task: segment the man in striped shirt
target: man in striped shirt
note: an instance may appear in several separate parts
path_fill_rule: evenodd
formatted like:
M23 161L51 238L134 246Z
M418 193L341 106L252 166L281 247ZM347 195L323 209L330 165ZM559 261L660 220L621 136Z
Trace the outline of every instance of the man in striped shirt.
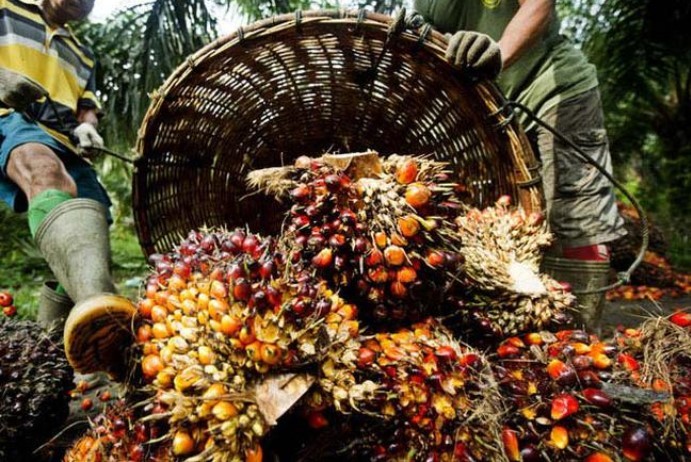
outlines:
M66 24L71 21L82 20L91 12L95 0L0 0L0 197L18 212L27 210L30 230L59 283L44 285L39 310L39 320L46 324L65 322L65 342L67 357L78 372L105 370L116 373L122 365L122 349L126 344L127 330L121 327L128 325L134 308L129 300L116 296L109 268L110 251L108 229L110 200L89 162L82 157L93 147L100 147L104 144L97 131L99 104L95 94L94 57L89 49L79 42Z

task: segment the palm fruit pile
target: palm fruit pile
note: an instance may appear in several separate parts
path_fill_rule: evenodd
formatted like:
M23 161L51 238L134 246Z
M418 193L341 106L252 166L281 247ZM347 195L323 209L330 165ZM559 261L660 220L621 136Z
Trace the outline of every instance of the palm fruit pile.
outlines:
M628 329L615 341L603 341L582 331L537 332L506 339L495 349L494 373L498 380L507 409L502 435L506 456L511 461L562 461L585 460L591 462L665 460L682 460L690 451L679 443L688 439L688 427L667 432L664 426L675 427L668 420L683 424L683 418L673 417L674 399L682 409L687 404L689 364L674 358L674 369L683 368L686 377L673 397L667 381L656 374L651 375L648 382L642 379L647 362L641 350L636 351L632 345L644 346L641 330ZM665 416L660 415L660 408L670 406ZM686 346L691 338L686 331Z
M171 456L170 441L160 441L155 443L165 432L158 422L144 421L138 419L133 408L122 399L108 406L104 412L92 420L92 427L87 433L76 441L64 456L63 462L120 462L124 461L135 462L171 462L175 459Z
M511 201L508 196L502 196L494 206L482 210L466 208L465 213L456 219L462 243L460 250L464 264L461 275L465 279L459 299L458 310L463 316L465 325L478 328L494 337L511 335L544 328L552 324L564 324L568 318L568 310L574 306L575 300L568 286L540 273L542 251L551 244L552 238L542 214L536 213L526 216L524 210L510 207Z
M362 414L372 420L359 423L376 436L375 440L353 446L354 452L351 456L359 460L459 461L472 460L495 460L501 455L496 446L480 444L484 441L493 441L498 425L500 396L490 392L497 387L492 382L489 366L478 351L458 343L437 320L430 319L391 333L383 333L361 337L356 351L331 351L321 364L318 385L306 402L308 419L313 427L321 427L326 421L322 414L327 407L333 406L340 412L348 414ZM383 420L388 424L388 431L376 431Z
M66 360L62 345L62 334L54 330L47 331L35 322L7 319L0 321L0 460L11 460L20 461L48 440L67 418L69 401L68 393L72 386L73 373ZM33 455L28 460L36 460L37 456Z
M446 281L444 273L457 267L456 251L458 240L453 228L453 220L461 209L456 193L461 187L451 181L445 164L422 158L395 155L381 161L375 153L369 152L356 157L354 168L348 164L342 165L338 156L325 156L319 159L300 158L294 166L253 172L249 179L250 186L280 198L287 197L291 205L288 223L281 236L279 247L285 250L291 265L312 271L335 287L344 289L345 296L359 305L364 319L375 321L408 321L422 318L443 299Z
M154 402L164 410L155 416L167 420L173 455L191 460L235 461L257 451L258 441L268 430L269 425L252 395L253 387L265 375L272 371L293 369L317 362L324 346L357 336L359 327L353 306L346 304L323 283L302 272L281 278L286 266L271 240L237 230L231 232L192 232L175 252L155 258L156 270L147 283L146 296L139 303L139 312L142 322L138 329L137 336L142 356L141 371L144 379L155 391Z
M634 358L632 378L639 388L669 393L669 397L666 401L653 403L650 407L650 411L655 419L664 429L660 433L664 435L668 460L685 460L691 457L691 313L679 311L666 318L654 318L645 322L637 329L620 329L615 335L614 342L627 358Z
M565 321L574 301L568 287L539 273L540 252L551 241L542 218L513 209L506 197L484 211L463 207L463 186L451 182L444 166L428 159L396 156L380 161L369 152L363 156L300 158L295 166L254 172L250 184L289 203L281 236L267 239L243 230L193 231L173 252L152 257L153 269L138 307L136 369L141 377L135 393L146 398L129 408L116 409L70 451L76 461L84 454L136 454L144 462L167 460L191 462L259 462L280 433L298 452L280 460L523 461L611 461L682 460L689 455L689 359L679 351L691 351L687 319L679 314L672 323L677 330L655 326L623 332L608 342L578 330L545 331ZM303 384L285 407L278 398L297 376ZM292 411L277 420L298 399ZM323 447L333 440L330 453Z

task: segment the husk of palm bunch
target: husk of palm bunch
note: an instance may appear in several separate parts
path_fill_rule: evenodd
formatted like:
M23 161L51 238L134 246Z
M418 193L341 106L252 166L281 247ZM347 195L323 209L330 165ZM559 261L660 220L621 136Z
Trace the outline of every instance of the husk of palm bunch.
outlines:
M493 206L482 210L466 207L463 214L456 219L461 246L460 251L463 263L461 270L456 276L458 284L456 297L460 303L455 307L469 325L496 337L514 335L532 330L540 330L552 325L563 324L568 321L570 310L574 307L575 299L567 286L540 272L542 253L553 241L542 214L534 213L528 216L519 208L511 207L509 196L504 196Z

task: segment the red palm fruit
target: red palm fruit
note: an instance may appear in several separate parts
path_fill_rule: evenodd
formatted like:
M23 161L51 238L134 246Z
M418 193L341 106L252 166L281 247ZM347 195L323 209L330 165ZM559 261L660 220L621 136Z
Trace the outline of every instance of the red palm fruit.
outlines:
M439 267L443 265L445 261L445 258L443 253L436 251L431 251L427 254L426 261L430 266L435 267Z
M344 245L346 243L346 239L344 235L340 234L335 234L330 237L328 242L331 247L340 247Z
M406 257L405 252L400 246L392 245L387 247L384 251L384 257L388 265L393 266L398 266L402 265L405 261Z
M614 462L612 458L606 454L602 452L598 452L592 454L585 459L585 462Z
M309 199L311 192L311 188L305 184L301 184L294 188L290 193L291 198L296 202L300 203L304 202Z
M559 394L552 400L551 409L551 417L555 420L560 420L569 416L575 413L579 410L579 405L577 400L572 395L566 394Z
M368 271L367 275L370 281L377 284L382 284L388 282L388 271L384 267L380 266L378 267L372 268Z
M691 313L680 311L678 311L673 314L669 318L671 322L681 327L686 328L691 326Z
M0 307L8 307L13 305L13 301L14 301L12 296L10 293L6 291L2 291L1 293L0 291Z
M456 359L457 355L455 350L451 346L445 345L436 349L434 353L440 359L448 361L452 361Z
M321 269L328 268L333 262L333 251L329 248L325 248L320 251L312 260L312 264L316 267Z
M516 356L520 354L520 350L513 345L509 344L501 344L497 349L497 353L500 358L507 358L512 356Z
M505 343L510 344L518 348L525 348L525 343L518 337L511 337L507 339L506 338Z
M405 199L408 204L417 209L423 207L428 204L431 197L431 191L425 184L421 183L413 183L408 186L405 193Z
M594 367L602 370L607 369L612 365L612 361L606 354L602 353L598 353L593 356L593 363Z
M406 238L411 238L418 234L420 228L420 224L414 216L410 215L407 215L398 219L398 228L402 236Z
M365 259L366 265L371 268L381 264L383 261L384 257L381 251L375 248L370 252Z
M583 390L584 398L591 404L601 407L608 407L612 405L612 399L608 394L601 390L594 388L587 388Z
M243 301L247 301L251 298L252 290L251 285L245 279L241 278L236 280L233 289L233 297L237 300Z
M396 181L401 184L409 184L415 181L417 177L418 173L418 168L417 163L414 159L409 159L399 166L395 174Z
M542 337L539 333L530 333L526 335L526 342L530 345L541 345L545 342L544 341Z
M504 446L504 450L507 457L511 462L521 462L521 457L518 439L517 432L508 428L504 428L502 431L502 441Z
M651 449L650 435L648 433L644 428L639 427L629 429L625 432L622 438L622 455L628 460L635 462L640 462L646 459Z
M16 315L17 313L17 309L15 306L11 305L2 308L3 314L8 317L12 317Z
M358 352L358 358L357 362L359 367L364 367L374 362L376 355L374 351L369 348L361 347Z
M328 174L324 179L325 184L328 190L332 192L338 191L342 187L342 183L340 175L336 174Z
M388 242L388 236L383 232L378 232L374 234L374 242L376 246L380 249L384 249L387 246Z
M407 290L404 284L398 281L393 281L390 285L390 290L392 295L397 298L401 299L405 298L407 294Z
M556 426L552 428L550 435L550 443L555 447L559 449L564 449L568 446L569 442L569 437L568 430L562 426Z
M569 384L575 381L577 377L575 369L571 366L566 364L558 359L554 359L547 365L547 371L551 378L559 383L565 384Z
M326 427L329 423L323 413L319 411L313 411L308 414L307 420L310 427L314 429L320 429Z
M411 283L417 280L417 273L415 269L409 266L406 266L398 270L396 278L399 281L406 284Z
M480 361L480 356L474 353L467 353L459 356L459 364L464 367L475 367L479 365Z
M367 251L367 250L369 246L367 239L361 236L358 236L355 240L355 241L353 245L353 249L356 253L360 253L361 254Z
M254 448L247 449L245 453L245 462L263 462L263 451L261 445L257 444Z
M627 370L631 372L639 370L640 366L637 360L632 356L628 354L624 353L620 353L617 358L617 362L623 366Z

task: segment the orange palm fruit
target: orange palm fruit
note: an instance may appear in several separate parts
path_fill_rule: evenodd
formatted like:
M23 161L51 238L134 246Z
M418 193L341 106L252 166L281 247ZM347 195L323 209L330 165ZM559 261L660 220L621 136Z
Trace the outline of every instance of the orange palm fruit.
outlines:
M409 184L415 181L417 177L418 173L418 168L417 163L414 159L409 159L399 166L395 174L396 181L401 184Z
M431 190L423 183L413 183L408 186L405 193L405 199L408 204L417 209L423 207L428 204L432 194Z

